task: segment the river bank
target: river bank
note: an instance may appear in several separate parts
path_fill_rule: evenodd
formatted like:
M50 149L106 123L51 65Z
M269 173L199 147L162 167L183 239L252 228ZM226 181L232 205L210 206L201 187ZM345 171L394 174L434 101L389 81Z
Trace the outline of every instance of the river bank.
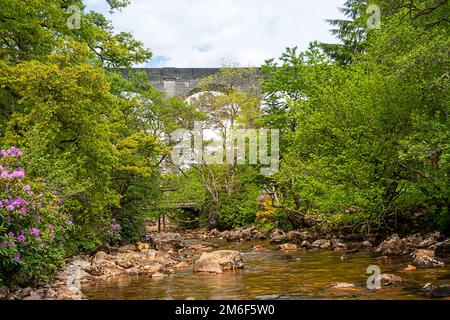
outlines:
M339 270L344 264L348 269L353 263L360 274L366 272L360 268L368 263L382 266L393 273L383 273L381 278L383 286L397 286L407 274L415 274L415 290L424 288L424 297L445 296L449 294L448 281L442 281L442 277L448 277L449 273L446 265L450 251L450 240L435 232L424 235L418 234L401 237L395 234L381 240L373 234L363 238L356 235L335 235L306 230L285 232L278 230L267 232L251 227L221 232L214 230L173 230L161 233L150 230L140 243L118 247L104 247L90 255L82 255L74 257L68 261L64 268L60 269L51 283L37 288L24 288L13 290L1 289L0 297L4 299L23 299L28 300L51 299L72 299L101 298L97 293L93 294L91 288L113 282L121 286L135 281L156 283L181 281L178 276L189 277L200 283L204 283L203 277L215 282L211 277L231 277L230 281L238 281L244 276L238 272L252 274L252 262L256 270L263 263L265 267L259 271L261 276L267 275L267 270L276 269L275 274L270 273L272 281L278 276L283 279L281 272L286 272L286 261L290 262L289 270L294 274L298 273L299 282L311 263L317 265L323 258L322 272L327 273L328 267L337 266L336 278L330 278L330 284L324 277L314 273L310 275L321 279L320 286L339 290L364 291L362 280L357 283L346 282L346 273L352 273L352 270ZM236 265L242 262L243 271L221 272L215 260L223 258L202 256L203 253L231 250L235 252L231 261ZM201 269L194 266L207 258L207 263L201 263ZM100 291L104 296L111 297L106 291ZM198 277L193 271L202 271ZM296 293L303 290L298 287ZM149 298L165 298L159 296Z

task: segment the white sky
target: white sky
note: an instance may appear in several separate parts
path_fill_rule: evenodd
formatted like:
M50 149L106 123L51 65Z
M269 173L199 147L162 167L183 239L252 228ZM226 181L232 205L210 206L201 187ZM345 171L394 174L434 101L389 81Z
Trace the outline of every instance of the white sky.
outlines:
M116 31L125 31L130 32L154 52L152 60L143 66L152 67L219 67L225 63L237 63L244 66L260 66L266 59L279 57L286 48L297 46L302 50L308 47L309 42L316 40L323 42L337 42L329 32L330 27L324 19L343 17L337 10L346 0L131 0L131 4L120 12L116 12L112 15L108 14L108 7L105 0L87 0L88 9L102 12L112 21Z

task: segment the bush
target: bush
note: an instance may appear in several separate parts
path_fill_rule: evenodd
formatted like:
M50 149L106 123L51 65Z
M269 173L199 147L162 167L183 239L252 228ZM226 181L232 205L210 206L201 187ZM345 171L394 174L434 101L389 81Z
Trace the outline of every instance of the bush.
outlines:
M245 190L248 192L243 192L240 194L227 195L223 194L218 206L215 211L216 215L216 221L214 221L214 227L222 230L226 230L238 228L250 225L254 223L256 218L256 213L258 209L256 194L252 193L253 190Z
M1 149L0 166L1 175L0 180L0 273L2 281L8 284L27 284L44 279L57 269L64 259L64 246L68 239L67 233L73 226L73 222L69 214L62 209L62 204L56 192L50 190L48 186L42 181L36 180L32 181L27 178L23 169L19 166L22 153L18 148L12 147L7 151Z

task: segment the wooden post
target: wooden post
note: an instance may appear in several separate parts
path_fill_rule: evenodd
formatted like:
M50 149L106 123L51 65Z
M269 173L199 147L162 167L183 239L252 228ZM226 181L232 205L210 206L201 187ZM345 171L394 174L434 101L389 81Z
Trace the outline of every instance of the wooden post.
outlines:
M161 232L161 220L159 215L158 218L158 232Z
M165 213L163 213L163 231L166 232L166 220Z

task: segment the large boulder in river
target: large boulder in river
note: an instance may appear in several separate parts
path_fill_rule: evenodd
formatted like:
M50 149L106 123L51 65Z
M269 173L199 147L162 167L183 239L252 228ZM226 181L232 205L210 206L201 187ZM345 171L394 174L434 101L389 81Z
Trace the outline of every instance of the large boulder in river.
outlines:
M410 250L407 246L405 241L398 236L397 234L393 234L393 235L385 240L377 247L376 252L377 254L385 256L399 256L409 254Z
M183 239L182 237L179 233L165 232L158 233L154 232L156 233L151 233L149 236L153 247L158 250L168 251L169 250L177 250L181 248L183 248Z
M98 277L103 279L124 274L136 275L145 274L149 275L156 272L171 273L171 266L172 266L178 263L172 259L170 255L164 252L151 249L144 249L148 246L142 246L141 251L134 251L128 250L124 252L119 252L113 255L109 255L102 251L97 252L88 265L84 266L83 269L87 274L93 277Z
M230 250L221 250L208 253L203 253L199 260L194 264L193 269L194 272L200 272L221 273L225 270L229 270L240 269L244 267L243 259L241 255L238 251Z
M422 250L416 250L412 255L414 259L412 263L413 266L420 268L429 268L440 267L444 266L444 263L440 260L436 258L435 259L435 255L434 251L421 249Z

